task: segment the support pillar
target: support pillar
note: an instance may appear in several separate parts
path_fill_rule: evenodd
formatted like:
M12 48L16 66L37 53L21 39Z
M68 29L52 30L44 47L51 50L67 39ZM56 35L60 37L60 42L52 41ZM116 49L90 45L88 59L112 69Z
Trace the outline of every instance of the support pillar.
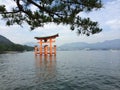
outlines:
M40 49L39 52L41 56L42 54L42 40L40 40Z
M54 53L56 56L56 45L54 45Z
M45 45L44 48L44 54L47 55L48 53L48 45Z
M52 55L52 39L50 39L50 55Z
M35 45L34 50L35 55L37 55L38 51L38 47L36 46Z

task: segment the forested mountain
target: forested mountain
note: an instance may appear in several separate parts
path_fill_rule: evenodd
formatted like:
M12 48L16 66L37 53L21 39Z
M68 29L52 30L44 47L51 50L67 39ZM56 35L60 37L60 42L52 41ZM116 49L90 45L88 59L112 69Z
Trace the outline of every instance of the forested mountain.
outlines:
M5 37L1 35L0 36L0 53L2 53L6 51L28 51L33 50L33 47L32 47L25 45L16 44L11 41Z
M11 45L9 44L14 44L14 43L10 41L10 40L5 37L1 35L0 36L0 44L6 44Z

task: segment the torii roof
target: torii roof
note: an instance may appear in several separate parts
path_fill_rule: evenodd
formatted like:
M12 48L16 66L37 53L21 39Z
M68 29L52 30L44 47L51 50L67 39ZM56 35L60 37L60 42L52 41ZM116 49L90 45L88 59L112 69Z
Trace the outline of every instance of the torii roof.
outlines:
M57 35L48 36L40 37L35 37L35 39L40 40L41 39L45 40L46 39L55 38L59 36L59 34L55 34Z

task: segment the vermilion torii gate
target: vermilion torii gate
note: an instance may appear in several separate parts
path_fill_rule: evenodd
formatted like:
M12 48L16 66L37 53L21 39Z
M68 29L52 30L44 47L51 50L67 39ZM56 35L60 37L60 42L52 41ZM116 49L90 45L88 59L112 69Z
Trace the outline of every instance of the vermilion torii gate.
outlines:
M55 38L59 36L58 34L55 35L43 37L35 37L35 40L36 38L39 42L37 43L39 43L39 47L35 46L34 52L35 50L35 55L40 54L40 55L44 54L45 55L49 54L52 55L52 54L56 55L56 45L53 46L52 43L55 42Z

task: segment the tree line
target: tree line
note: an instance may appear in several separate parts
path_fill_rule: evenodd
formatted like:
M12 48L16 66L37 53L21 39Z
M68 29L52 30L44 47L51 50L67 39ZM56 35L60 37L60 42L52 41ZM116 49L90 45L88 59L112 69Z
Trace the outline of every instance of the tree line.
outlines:
M0 44L0 53L4 53L6 51L21 51L19 52L26 51L32 51L33 49L33 47L27 46L26 45L14 44L10 45L6 44Z

